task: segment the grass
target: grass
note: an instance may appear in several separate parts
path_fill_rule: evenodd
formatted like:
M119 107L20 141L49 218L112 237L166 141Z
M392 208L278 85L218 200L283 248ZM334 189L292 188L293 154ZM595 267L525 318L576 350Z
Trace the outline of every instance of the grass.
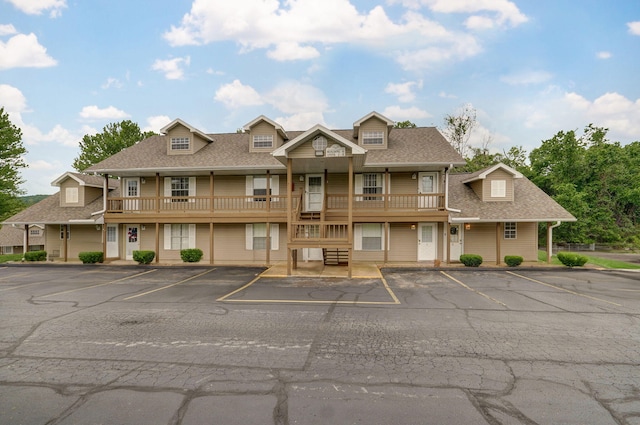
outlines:
M629 263L617 260L608 259L602 258L595 256L585 255L588 259L587 265L589 264L604 268L611 269L640 269L640 264ZM538 251L538 260L541 262L546 263L547 259L547 255L546 251ZM558 260L556 255L552 255L551 262L552 265L562 265L562 263Z
M0 255L0 263L4 263L12 261L21 261L21 260L23 256L22 254L6 254L4 255Z

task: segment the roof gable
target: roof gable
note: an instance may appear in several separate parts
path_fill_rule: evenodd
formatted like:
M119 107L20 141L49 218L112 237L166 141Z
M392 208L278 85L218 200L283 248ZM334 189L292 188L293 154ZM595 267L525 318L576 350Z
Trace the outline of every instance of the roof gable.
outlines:
M196 134L205 140L211 142L215 140L210 136L192 126L180 119L174 119L174 120L159 130L162 135L165 135L172 129L178 125L180 125L188 129L192 133Z
M355 122L354 121L353 128L354 126L354 131L357 135L357 128L361 126L364 122L374 117L377 118L382 121L389 127L393 127L395 124L395 122L384 116L374 111L372 111L372 112L361 118Z
M320 135L323 135L338 143L346 148L350 149L353 155L364 155L367 151L367 150L350 141L336 133L319 124L306 131L284 145L278 148L272 152L272 155L277 158L286 158L290 152L294 150L294 149L307 141Z
M516 170L502 163L497 164L488 168L474 172L467 178L462 183L468 183L479 180L483 180L487 178L487 176L499 169L503 170L509 174L514 178L518 179L523 178L523 174Z
M90 187L103 188L104 182L104 178L97 176L70 172L66 172L51 183L52 186L60 187L63 182L68 179L71 179L75 181L81 186L86 186ZM115 188L118 184L116 180L109 179L109 188Z
M282 126L276 122L263 115L261 115L242 127L243 131L250 131L252 127L253 127L261 122L265 122L274 127L276 130L284 140L288 140L288 136L287 136L286 132Z

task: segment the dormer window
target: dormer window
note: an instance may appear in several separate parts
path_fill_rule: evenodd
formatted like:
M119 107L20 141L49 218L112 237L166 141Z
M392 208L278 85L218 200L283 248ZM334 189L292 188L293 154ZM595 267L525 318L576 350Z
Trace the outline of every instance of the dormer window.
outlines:
M79 202L78 195L78 188L76 187L70 187L65 189L65 198L66 203L77 203Z
M171 138L171 150L174 151L185 151L190 149L190 139L186 137L179 137L175 138Z
M363 131L362 136L363 134L362 145L384 145L384 131Z
M273 135L254 135L253 138L253 148L257 149L266 148L272 148L273 146Z
M494 198L505 198L506 196L506 180L492 180L491 183L491 197Z

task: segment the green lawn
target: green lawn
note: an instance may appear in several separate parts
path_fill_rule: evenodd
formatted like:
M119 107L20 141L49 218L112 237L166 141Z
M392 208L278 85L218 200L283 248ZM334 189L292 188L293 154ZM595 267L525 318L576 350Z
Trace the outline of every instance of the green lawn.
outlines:
M23 255L21 254L8 254L4 255L0 255L0 263L3 263L13 261L21 261Z
M590 260L588 260L587 264L595 265L601 267L609 269L640 269L640 264L629 263L620 261L602 258L595 256L581 254L586 256ZM538 251L538 258L540 262L546 263L547 257L546 251ZM553 255L551 259L551 265L562 265L562 263L558 260L556 255Z

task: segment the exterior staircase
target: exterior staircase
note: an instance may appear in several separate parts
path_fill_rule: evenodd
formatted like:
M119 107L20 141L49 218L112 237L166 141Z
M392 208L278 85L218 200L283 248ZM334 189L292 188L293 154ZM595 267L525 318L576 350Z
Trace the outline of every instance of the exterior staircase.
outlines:
M323 248L323 257L325 265L348 265L348 249L330 248Z

